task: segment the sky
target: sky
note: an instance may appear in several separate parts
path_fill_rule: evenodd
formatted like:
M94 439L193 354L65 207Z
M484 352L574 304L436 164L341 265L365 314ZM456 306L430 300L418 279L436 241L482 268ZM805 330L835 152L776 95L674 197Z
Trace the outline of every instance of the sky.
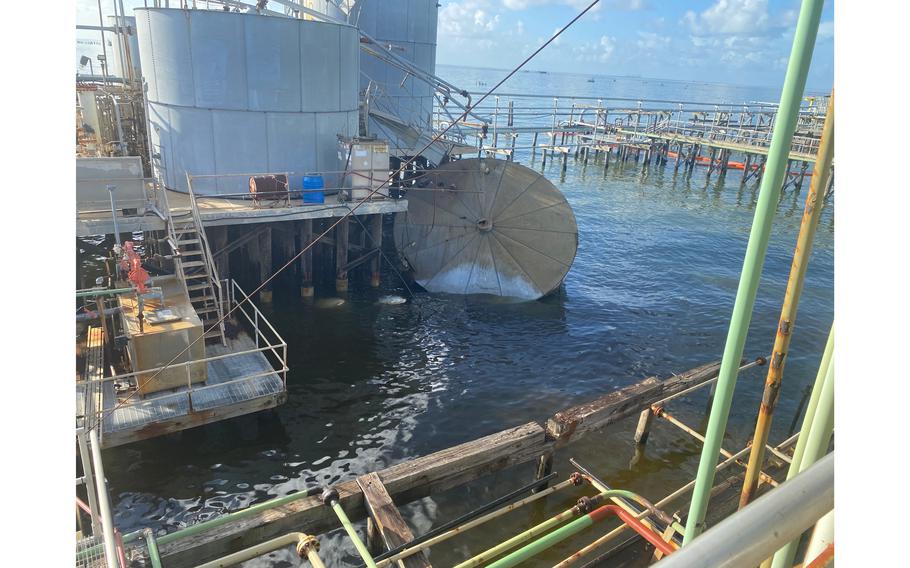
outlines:
M778 87L782 84L800 6L799 0L603 0L571 27L529 64L530 69L606 75L638 75L646 77ZM437 63L500 68L512 68L589 4L591 0L440 0ZM833 84L833 0L828 0L825 4L807 87L827 92Z
M655 78L729 83L778 88L782 83L800 5L798 0L602 0L530 63L528 69L604 75L629 75ZM591 0L440 0L436 63L508 69L520 62L588 4ZM833 84L834 1L826 0L807 89L827 92ZM97 0L76 0L77 22L97 25ZM97 32L77 32L77 56L101 50ZM128 13L143 0L123 0ZM111 0L101 0L106 13L112 13ZM281 10L281 6L270 1L269 9Z

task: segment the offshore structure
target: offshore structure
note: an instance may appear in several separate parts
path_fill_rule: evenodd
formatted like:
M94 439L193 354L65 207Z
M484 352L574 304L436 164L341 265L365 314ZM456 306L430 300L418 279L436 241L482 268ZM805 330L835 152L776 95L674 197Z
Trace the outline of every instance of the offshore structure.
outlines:
M78 538L76 560L78 566L228 566L289 546L315 568L322 568L318 534L342 526L367 566L430 566L427 549L559 491L579 494L578 505L458 564L457 568L514 566L597 523L620 521L615 528L557 564L564 568L585 559L602 562L620 547L636 546L665 566L791 565L799 547L808 566L827 566L833 554L833 394L833 328L800 431L773 445L768 435L819 212L833 180L833 99L801 104L823 1L804 0L780 105L752 104L706 110L704 104L640 100L633 108L573 99L567 115L558 98L543 120L540 107L494 104L435 76L436 0L261 2L149 2L129 17L118 0L112 16L88 28L102 35L101 75L77 76L77 234L79 245L103 258L104 275L78 288L76 406ZM255 304L272 302L271 282L281 272L293 271L303 298L313 297L316 282L330 277L340 293L359 272L378 287L383 253L383 215L396 213L397 263L406 262L427 289L453 279L448 262L461 266L461 254L420 256L421 244L433 238L438 204L461 202L460 222L444 239L476 244L475 264L457 284L466 293L540 296L559 286L573 259L578 239L570 206L545 178L513 162L520 136L532 136L531 155L596 162L631 160L692 169L701 163L720 176L736 168L761 188L723 360L663 379L654 377L553 415L545 424L529 423L327 487L312 487L162 535L147 529L121 535L113 521L100 450L278 406L287 398L287 344ZM614 489L574 459L575 474L554 484L553 458L570 443L637 415L636 458L641 456L654 423L666 422L704 444L698 478L656 502L629 491ZM798 192L807 176L811 180L777 339L768 357L741 358L777 198L791 184ZM531 483L416 537L396 507L524 463L536 472ZM562 241L544 236L518 244L554 261L525 264L516 257L513 275L506 274L495 262L513 251L495 251L493 234L517 235L528 227L507 225L490 177L514 182L543 200L546 218L524 203L531 226L573 228ZM753 443L734 453L721 445L738 372L766 364L768 376ZM711 386L711 414L704 435L667 412L672 400ZM741 510L704 532L709 499L738 492ZM738 466L744 472L715 485L715 473ZM502 275L520 277L534 286L504 286ZM249 294L231 276L253 275ZM351 522L366 518L366 543ZM98 243L97 235L112 235L112 250ZM676 506L691 492L688 514ZM805 547L799 536L815 525ZM732 511L714 510L712 522Z

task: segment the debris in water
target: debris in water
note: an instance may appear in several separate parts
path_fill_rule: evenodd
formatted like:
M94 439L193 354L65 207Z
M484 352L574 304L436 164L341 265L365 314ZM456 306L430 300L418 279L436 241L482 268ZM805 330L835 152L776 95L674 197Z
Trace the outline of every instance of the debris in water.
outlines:
M398 305L406 303L407 300L404 297L396 295L384 295L378 299L378 303L384 305Z
M340 306L344 304L346 300L339 298L324 298L316 301L314 305L318 308L332 308Z

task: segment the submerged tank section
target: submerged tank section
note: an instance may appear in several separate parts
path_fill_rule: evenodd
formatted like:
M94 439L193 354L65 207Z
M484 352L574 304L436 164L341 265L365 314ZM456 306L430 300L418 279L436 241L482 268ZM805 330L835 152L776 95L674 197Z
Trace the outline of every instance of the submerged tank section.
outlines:
M353 26L320 21L207 10L144 8L135 10L143 76L146 82L151 140L165 186L187 192L186 174L221 176L194 180L193 191L205 195L246 193L248 177L224 174L290 173L291 187L300 187L305 172L337 172L325 176L327 184L335 184L342 168L337 154L338 136L357 136L359 127L358 79L360 66L359 33Z
M574 260L578 243L578 232L574 213L562 193L542 175L517 163L489 158L474 158L450 162L426 172L417 186L408 192L408 211L397 216L395 224L395 242L400 253L411 267L415 280L428 291L458 294L486 294L530 300L537 299L559 288Z

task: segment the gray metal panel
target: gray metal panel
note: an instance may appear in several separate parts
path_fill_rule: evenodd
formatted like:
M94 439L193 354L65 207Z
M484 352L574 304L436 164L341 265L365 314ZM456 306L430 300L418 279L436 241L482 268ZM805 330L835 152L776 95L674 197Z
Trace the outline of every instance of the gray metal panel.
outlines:
M170 155L171 145L169 128L170 122L168 106L150 102L149 107L150 138L152 146L151 150L153 154L157 152L159 155L157 162L160 168L162 168L165 175L164 183L171 187L176 187L175 180L169 167L172 159Z
M195 98L196 106L204 108L231 109L247 109L246 54L244 36L244 20L231 13L212 11L197 11L190 20L193 75L196 89Z
M299 26L296 21L274 17L245 18L246 63L248 87L248 101L250 110L277 111L297 111L301 109L300 79L301 73L299 39Z
M268 171L275 172L287 171L296 172L290 176L291 187L302 187L302 178L305 173L317 171L316 148L316 115L312 113L267 113Z
M154 59L155 80L157 83L156 102L186 106L193 106L195 102L194 86L190 44L189 21L182 10L148 10L147 13L150 24L151 33L150 42L151 52L148 57L142 56L143 60Z
M220 174L235 173L261 173L268 167L268 153L266 129L266 113L256 112L214 110L212 115L215 155L215 171ZM231 176L218 179L217 189L219 194L234 193L248 193L248 177Z
M318 171L340 171L343 166L340 162L337 151L338 135L351 136L357 133L349 130L351 123L349 116L353 114L356 119L356 113L318 113L316 117L317 167ZM326 181L336 186L341 176L326 176Z
M359 35L355 28L339 28L340 36L339 57L340 91L339 110L353 110L358 108L359 104L360 55L359 42Z
M214 154L212 118L210 110L180 107L172 107L168 109L169 115L169 137L171 142L170 161L168 165L169 176L177 189L188 192L185 177L186 172L193 174L211 174L216 172ZM194 183L194 189L200 193L215 194L215 183L209 182Z
M340 70L337 61L340 39L339 26L309 21L304 21L300 28L300 39L302 78L301 82L302 96L302 110L316 112L338 110L340 99Z
M140 53L144 53L148 56L140 60L141 74L147 85L147 96L149 100L155 101L159 100L155 67L155 59L152 55L153 50L152 45L152 32L150 26L150 15L148 11L141 11L136 19L136 24L138 40L138 46Z

